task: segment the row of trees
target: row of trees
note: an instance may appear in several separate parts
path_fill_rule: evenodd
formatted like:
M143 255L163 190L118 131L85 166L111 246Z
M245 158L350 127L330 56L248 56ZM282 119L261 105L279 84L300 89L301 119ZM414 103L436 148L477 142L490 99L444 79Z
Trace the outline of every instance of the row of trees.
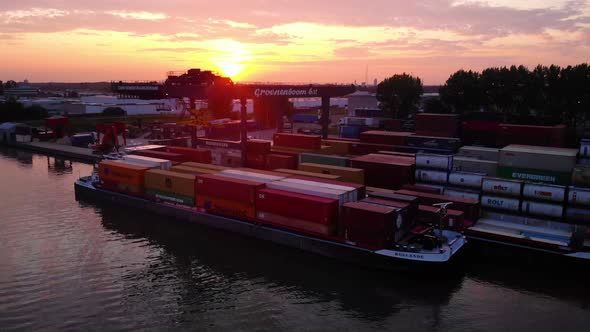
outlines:
M0 103L0 123L5 122L23 121L30 120L38 120L47 117L48 113L46 109L40 106L36 105L25 107L20 103L13 98L10 98L3 103Z
M575 126L578 121L587 119L587 114L590 109L590 66L584 63L574 66L560 67L556 65L546 66L539 65L531 71L526 66L496 67L488 68L480 72L460 70L451 75L444 85L440 88L440 99L430 99L423 106L427 112L450 112L463 114L483 109L502 114L505 121L528 122L534 119L552 123L565 123ZM404 73L395 75L386 79L377 86L377 98L385 112L394 118L404 118L416 111L420 105L420 96L423 92L422 79Z
M577 121L586 118L586 114L590 107L590 68L587 63L560 68L556 65L546 66L539 65L531 71L524 66L498 67L487 68L480 73L471 71L460 70L450 76L440 91L441 100L450 107L451 111L462 114L483 108L490 111L494 111L502 113L505 119L525 119L533 117L555 123L562 122L575 126Z

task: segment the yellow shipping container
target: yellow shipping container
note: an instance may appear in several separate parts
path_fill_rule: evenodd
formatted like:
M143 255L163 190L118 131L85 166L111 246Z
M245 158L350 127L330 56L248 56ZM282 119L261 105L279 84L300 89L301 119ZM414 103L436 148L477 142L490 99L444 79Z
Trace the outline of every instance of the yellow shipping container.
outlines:
M146 171L145 176L145 189L154 189L175 194L193 197L195 196L195 175L186 174L170 171L156 169L152 170Z
M299 170L310 172L325 174L335 175L340 176L342 181L355 183L360 184L364 184L364 170L357 168L335 166L318 164L308 163L300 163L299 166Z

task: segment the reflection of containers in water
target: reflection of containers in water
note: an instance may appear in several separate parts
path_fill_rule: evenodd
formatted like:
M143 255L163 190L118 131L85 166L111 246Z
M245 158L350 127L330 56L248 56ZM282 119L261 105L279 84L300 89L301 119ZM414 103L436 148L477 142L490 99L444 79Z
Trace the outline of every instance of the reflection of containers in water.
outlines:
M482 181L482 192L497 194L520 197L523 185L523 181L515 180L510 180L495 178L484 178Z
M483 195L481 198L481 203L482 207L490 208L494 209L512 211L518 212L520 209L520 200L515 198Z
M546 203L527 201L523 201L522 206L522 212L527 214L539 216L551 217L558 218L562 218L564 210L562 205Z
M590 189L586 188L580 188L572 186L570 186L568 192L568 203L570 204L581 205L590 205Z
M418 153L415 158L417 167L435 169L446 170L450 170L452 166L453 159L453 155L444 155L428 154Z
M474 158L480 160L497 162L499 155L499 149L495 148L491 148L475 146L464 146L459 149L457 156L461 156L470 158Z
M425 170L416 170L415 175L416 173L416 180L419 181L434 183L443 183L441 184L447 183L448 179L448 173L443 171Z
M453 156L453 165L452 169L455 171L471 172L480 173L484 173L488 176L496 176L497 173L498 163L497 161L492 161L476 159L469 157L465 157Z
M474 188L481 188L483 178L486 176L482 173L458 172L453 172L449 174L448 183L458 186L462 186Z
M134 155L124 155L124 160L129 163L152 168L158 168L164 170L169 170L173 163L169 160L162 159L142 156Z
M480 193L476 191L472 190L467 190L456 188L448 187L443 190L443 195L452 197L456 197L466 199L480 200Z
M590 209L585 209L572 207L568 207L565 211L565 214L567 221L571 222L572 221L577 221L581 222L590 223Z
M523 190L523 197L550 201L559 202L564 202L565 198L566 187L562 186L544 185L539 184L525 183Z

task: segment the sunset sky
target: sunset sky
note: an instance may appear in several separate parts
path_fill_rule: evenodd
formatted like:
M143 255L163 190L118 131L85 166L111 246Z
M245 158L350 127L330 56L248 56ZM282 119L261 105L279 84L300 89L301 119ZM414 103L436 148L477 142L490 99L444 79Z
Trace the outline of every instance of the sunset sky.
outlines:
M188 0L144 1L94 0L0 0L0 80L61 81L164 80L167 71L194 68L210 69L232 77L236 81L263 81L301 83L364 82L367 67L369 82L403 72L409 72L422 78L425 84L443 84L450 74L461 68L479 70L486 67L522 64L532 67L540 63L566 65L590 61L590 1L539 0L535 1L503 0L478 1L348 0L224 0L210 1Z

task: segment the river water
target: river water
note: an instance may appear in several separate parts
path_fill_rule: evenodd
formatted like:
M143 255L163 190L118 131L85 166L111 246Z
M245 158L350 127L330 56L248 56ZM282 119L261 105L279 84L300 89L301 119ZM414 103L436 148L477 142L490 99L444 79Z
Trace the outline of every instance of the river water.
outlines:
M550 262L500 258L478 251L467 252L455 267L457 273L419 272L382 272L354 266L267 243L179 222L119 206L75 201L73 183L78 176L89 174L92 165L4 148L0 149L0 331L71 330L105 331L116 330L313 330L478 331L587 331L590 327L590 276L587 270L575 265L556 265Z

